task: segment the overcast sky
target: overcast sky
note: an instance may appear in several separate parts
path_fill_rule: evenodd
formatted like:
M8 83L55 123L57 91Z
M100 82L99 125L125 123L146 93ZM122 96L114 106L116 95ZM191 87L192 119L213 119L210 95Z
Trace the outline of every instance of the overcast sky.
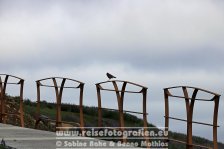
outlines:
M187 85L199 87L213 91L223 95L224 87L224 62L223 58L224 54L224 2L221 0L189 0L185 1L173 0L65 0L26 0L0 0L0 72L16 75L25 79L25 98L30 98L36 100L35 80L51 76L60 76L73 78L85 82L85 93L84 104L97 106L97 101L95 87L95 83L107 80L105 73L110 72L122 80L128 80L149 87L148 94L148 103L149 121L159 126L164 126L164 119L163 121L164 110L163 87L179 85ZM223 115L224 111L223 99L221 97L219 123L221 127L219 130L219 140L224 142L224 119ZM194 131L203 137L212 138L211 135L201 129ZM207 108L199 107L198 113L206 113ZM136 104L132 104L131 109L140 110ZM206 120L206 114L198 117L202 120ZM178 131L184 132L185 130L179 129ZM179 126L178 121L175 126Z

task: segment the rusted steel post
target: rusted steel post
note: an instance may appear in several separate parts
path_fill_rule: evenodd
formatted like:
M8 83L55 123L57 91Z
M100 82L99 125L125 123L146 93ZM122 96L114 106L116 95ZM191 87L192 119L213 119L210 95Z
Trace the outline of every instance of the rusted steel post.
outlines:
M165 133L168 134L169 128L169 103L168 99L169 93L168 89L164 89L164 93L165 107Z
M40 110L40 82L38 81L36 81L37 91L37 101L36 114L36 118L35 127L37 130L38 122L39 124Z
M189 149L193 149L192 142L193 144L192 137L192 115L190 115L190 103L187 89L185 88L187 87L182 87L185 99L186 108L187 122L187 139L186 148Z
M84 127L83 129L84 125L84 120L83 107L83 96L84 84L80 84L79 88L80 86L80 100L79 104L80 112L80 126L83 131Z
M101 99L100 86L101 85L96 85L97 92L98 104L98 127L102 127L102 112Z
M0 77L0 92L1 90L0 95L0 104L1 102L0 109L0 123L2 123L2 121L3 115L2 117L3 109L3 105L4 107L3 102L3 88L1 76Z
M142 91L143 97L143 115L144 127L148 127L147 120L147 101L146 103L147 95L147 89L144 88Z
M60 121L62 121L61 116L61 103L63 88L66 80L67 79L63 78L60 88L59 89L61 90L58 90L58 88L57 83L55 78L52 78L54 84L56 97L56 127L60 127L62 126L62 122Z
M218 114L219 100L219 96L215 96L214 99L214 106L213 121L213 139L214 149L218 149L217 134L217 127L218 123L217 125L218 118Z
M6 102L5 99L6 101L5 97L6 89L9 76L10 75L6 75L5 78L5 80L3 84L5 85L3 85L2 100L2 121L5 125L6 121L6 117L7 115L5 111L5 106Z
M145 146L149 149L150 148L149 143L150 139L149 136L145 136L146 133L145 132L148 131L147 127L148 129L147 116L147 101L146 103L147 97L147 88L143 88L142 90L143 98L143 121L144 125L143 123L144 127L144 135L146 141L146 145L148 146Z
M24 80L20 80L20 109L19 107L20 115L20 123L21 127L24 127L24 118L23 103L23 94Z
M189 129L187 135L189 138L187 139L191 141L187 142L189 143L189 149L191 149L191 148L193 149L193 135L192 132L193 134L192 129L193 114L194 105L196 96L197 96L198 89L194 89L194 92L193 92L191 101L189 107L189 113L187 114L188 118L187 121L188 119L188 124L186 124L190 126L186 126L190 128Z
M123 129L124 125L124 120L123 113L123 109L122 104L123 106L122 101L122 99L121 99L117 84L116 83L115 81L112 81L114 88L116 93L118 106L119 116L119 121L122 132L124 128Z
M119 119L120 129L123 133L124 129L125 124L124 126L124 120L123 107L123 103L124 93L126 86L127 83L125 81L123 84L121 92L122 96L122 98L119 92L119 90L116 82L114 81L112 81L116 94L117 98L118 107L119 115ZM127 142L126 138L123 137L123 142Z

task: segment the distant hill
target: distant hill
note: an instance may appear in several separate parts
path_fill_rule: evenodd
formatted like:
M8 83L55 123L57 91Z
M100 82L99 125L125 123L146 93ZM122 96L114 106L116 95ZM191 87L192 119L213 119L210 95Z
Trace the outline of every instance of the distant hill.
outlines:
M24 113L25 127L30 128L34 128L35 124L36 106L36 102L32 102L31 100L27 99L28 100L24 100ZM65 121L75 122L79 123L79 107L75 105L69 104L63 104L61 105L62 115L62 120ZM84 117L84 122L86 127L97 127L98 120L97 115L98 117L97 107L91 107L85 106L83 107ZM113 111L102 109L103 111L103 126L114 127L118 127L119 125L118 116L118 112L117 111ZM41 115L45 115L51 119L55 119L56 110L55 109L55 103L49 103L45 101L41 101ZM127 127L143 127L143 120L133 115L125 113L124 115L125 125ZM19 97L17 97L7 96L7 110L11 111L12 112L17 111L19 107ZM204 138L198 137L195 136L193 139L195 144L199 144L212 146L212 141L209 140ZM169 132L169 137L175 139L181 140L185 140L186 139L186 135L181 133ZM39 129L50 131L54 131L54 125L49 124L45 123L40 123L38 130ZM171 142L169 144L169 149L180 149L185 148L185 145L177 143ZM8 123L19 126L19 120L14 118L15 117L9 117L8 121L6 122ZM224 144L220 143L219 144L219 149L224 148ZM149 127L154 127L157 129L153 124L148 124Z

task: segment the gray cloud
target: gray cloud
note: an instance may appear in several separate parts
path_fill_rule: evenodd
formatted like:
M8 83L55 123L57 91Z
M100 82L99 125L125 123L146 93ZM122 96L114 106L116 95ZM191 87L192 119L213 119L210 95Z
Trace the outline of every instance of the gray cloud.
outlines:
M43 1L31 2L24 1L20 2L2 5L3 9L1 15L1 45L3 52L2 54L7 56L1 58L1 63L5 63L9 55L23 65L27 63L37 66L43 67L47 62L49 65L60 64L60 58L63 65L66 63L84 64L93 61L101 61L110 63L115 61L126 62L137 67L147 66L154 67L162 66L161 60L166 61L164 68L170 65L179 67L181 63L186 67L191 67L192 63L196 63L198 66L205 67L204 62L209 65L213 65L221 60L223 41L222 43L224 33L223 28L224 23L223 10L218 3L213 3L209 1L180 3L180 2L165 3L160 1L156 2L145 1L142 3L131 1L127 3L126 1L120 2L83 2L79 1L73 2L72 1L62 2L58 1L54 2L50 1L44 2ZM183 59L185 60L180 63L175 63ZM43 65L38 61L41 59ZM30 63L30 59L34 60Z

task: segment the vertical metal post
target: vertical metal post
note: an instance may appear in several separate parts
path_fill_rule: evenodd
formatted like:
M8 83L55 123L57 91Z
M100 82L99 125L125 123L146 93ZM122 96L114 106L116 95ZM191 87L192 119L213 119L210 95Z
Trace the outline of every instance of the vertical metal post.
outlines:
M124 121L123 106L123 100L120 95L118 87L115 81L112 81L114 88L116 93L118 106L119 116L120 129L123 133L124 129ZM124 92L126 84L127 83L123 84L123 92ZM126 142L127 141L126 138L123 137L123 142ZM124 95L123 96L124 98Z
M57 83L55 78L52 78L54 84L56 97L56 127L60 127L62 126L62 122L60 121L62 121L61 112L61 104L62 94L64 86L66 80L64 77L61 83L60 89L58 92L58 88Z
M0 123L2 123L2 121L3 115L2 117L3 110L3 105L4 107L3 103L2 99L3 101L3 88L1 76L0 77L0 104L1 102L0 109Z
M56 127L61 127L61 107L60 103L59 94L57 83L55 78L52 78L54 85L55 89L56 101Z
M83 107L83 96L84 84L80 84L80 100L79 104L80 112L80 125L82 130L83 130L84 124L84 120Z
M36 120L35 127L37 130L38 122L39 124L40 110L40 82L38 81L36 81L37 91L37 101L36 114Z
M144 125L143 123L144 127L144 132L148 131L147 128L148 128L147 119L147 101L146 103L147 95L147 88L143 88L142 90L143 98L143 121ZM148 149L150 148L149 143L149 139L150 141L149 137L145 136L145 138L147 146Z
M3 86L2 99L2 121L5 125L6 122L6 118L5 107L6 102L5 101L5 96L7 84L8 79L9 75L6 75L5 78L5 80L3 84L5 84Z
M20 123L21 127L24 127L24 117L23 104L23 94L24 80L20 80L20 109L19 107L20 111L19 109L20 113Z
M193 149L192 142L193 144L192 139L192 118L190 114L190 103L188 93L186 87L182 87L185 98L186 109L187 121L187 141L186 148L189 149Z
M169 93L168 89L164 89L164 93L165 107L165 133L168 134L169 128L169 104L168 97Z
M189 106L188 121L187 125L190 125L188 126L189 128L187 134L188 138L189 137L188 139L191 144L189 144L189 149L193 148L192 143L193 145L193 139L192 128L193 114L194 105L196 96L197 96L198 89L195 89L192 95L192 98Z
M102 127L102 112L101 99L100 86L101 85L96 85L97 92L98 102L98 127Z
M217 125L218 118L218 114L219 100L219 96L215 96L214 99L214 108L213 123L213 145L214 149L218 149L217 136L217 127L218 123Z
M147 109L147 101L146 103L147 95L147 89L144 88L142 91L144 92L142 92L143 96L143 115L144 127L147 127L148 123L147 125L147 111L146 113Z

